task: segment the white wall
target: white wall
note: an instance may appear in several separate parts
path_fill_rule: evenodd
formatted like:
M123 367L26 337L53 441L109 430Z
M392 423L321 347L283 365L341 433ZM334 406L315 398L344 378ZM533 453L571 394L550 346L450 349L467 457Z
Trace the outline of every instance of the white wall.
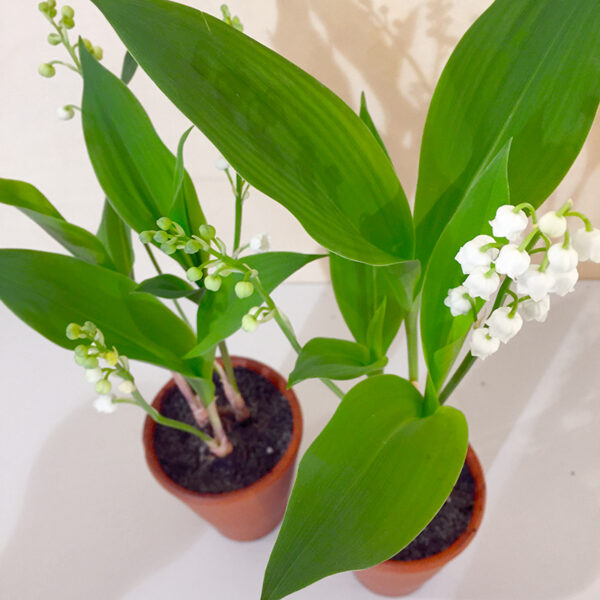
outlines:
M464 31L491 2L485 0L230 0L230 9L243 20L248 34L278 51L314 75L356 108L361 89L366 91L372 113L383 134L408 197L414 197L421 132L432 90L449 54ZM0 119L0 176L28 181L40 188L68 220L94 230L99 219L103 197L88 160L78 118L68 122L57 121L55 114L58 105L80 102L81 82L76 74L62 70L50 81L37 75L38 63L60 57L61 49L49 46L45 41L49 26L37 9L37 0L13 2L3 1L0 26L2 89ZM195 181L206 215L227 241L232 236L233 204L222 174L213 168L217 151L196 131L186 145L186 165ZM247 237L262 231L270 231L274 249L314 251L317 247L284 208L254 191L247 205L244 233ZM600 184L600 126L597 121L581 155L553 199L556 204L573 195L577 206L600 222L596 190ZM141 71L137 73L132 85L168 146L173 150L187 123ZM96 8L88 0L70 0L76 12L76 32L105 48L104 65L118 72L124 48ZM15 210L0 205L0 246L59 250L58 246ZM323 265L313 264L297 275L296 280L321 280L328 277ZM219 14L220 0L188 0L189 4L213 14ZM143 276L152 272L144 262L137 272ZM599 269L586 272L600 277Z

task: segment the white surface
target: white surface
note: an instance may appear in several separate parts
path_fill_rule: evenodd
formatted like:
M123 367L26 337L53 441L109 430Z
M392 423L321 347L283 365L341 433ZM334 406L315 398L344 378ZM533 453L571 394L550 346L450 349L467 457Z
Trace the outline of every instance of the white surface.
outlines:
M193 600L258 600L263 570L276 534L254 543L236 543L225 539L157 485L145 466L140 438L143 414L132 407L123 407L112 416L99 415L91 408L92 392L68 353L49 344L0 305L0 374L3 385L0 428L0 538L3 548L0 564L0 598L8 600ZM487 473L488 505L480 532L468 550L412 597L430 600L597 600L600 596L600 368L600 282L582 282L575 293L556 302L546 324L530 324L494 357L476 365L452 400L467 413L472 440ZM347 336L346 328L336 311L331 290L322 284L285 284L275 297L291 318L302 342L316 335ZM237 334L230 344L233 352L261 359L286 374L294 363L293 352L271 322L254 334ZM306 419L302 453L333 412L338 402L319 382L307 382L296 387ZM347 573L328 578L290 597L294 599L357 600L375 598ZM169 376L157 368L137 363L133 369L143 392L150 397ZM394 347L389 372L404 373L404 342L400 338Z
M492 3L486 0L228 0L232 13L240 16L249 35L288 58L328 86L356 110L362 89L366 91L369 107L385 141L408 198L412 202L416 185L421 134L434 86L453 47L476 18ZM47 80L36 74L39 63L66 56L63 50L45 43L51 28L37 10L38 0L3 1L0 24L2 89L0 104L0 176L27 181L37 186L69 221L94 231L100 218L103 196L87 156L79 117L65 123L56 119L56 108L67 103L80 104L82 83L77 75L59 67L55 78ZM199 197L207 217L227 242L232 238L234 206L224 177L213 168L217 152L201 133L194 131L185 146L185 163L197 187ZM261 231L270 231L275 249L313 252L317 246L285 209L254 190L245 210L244 240ZM572 195L578 209L589 213L595 222L600 220L600 205L597 200L600 183L600 122L598 118L578 159L550 202L559 205ZM158 90L144 73L138 72L130 85L150 116L160 136L173 152L189 123ZM103 65L118 73L125 49L100 12L89 0L69 0L76 13L72 38L81 35L104 47ZM13 208L0 205L0 247L27 247L56 251L60 246ZM329 273L315 262L293 276L293 280L324 281ZM184 0L188 4L218 16L221 0ZM600 268L585 265L586 276L600 277Z

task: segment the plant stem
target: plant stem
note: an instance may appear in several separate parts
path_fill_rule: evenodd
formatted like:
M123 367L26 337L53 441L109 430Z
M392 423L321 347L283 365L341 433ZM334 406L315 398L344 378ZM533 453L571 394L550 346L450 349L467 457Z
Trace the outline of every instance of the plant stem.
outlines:
M419 362L418 341L418 337L417 333L418 329L418 305L416 302L412 309L408 314L405 320L405 325L407 341L409 380L413 383L417 383L419 378Z
M230 442L224 429L219 415L216 400L214 400L208 405L207 409L209 420L215 437L218 442L218 446L215 449L211 448L211 452L216 455L222 457L226 456L233 451L233 447Z
M239 174L236 174L235 197L235 225L233 251L235 255L240 246L241 236L242 219L243 197L243 181Z
M223 391L234 412L237 421L241 422L246 420L250 417L250 413L238 388L230 356L225 341L219 343L222 365L215 360L214 366L218 373L223 386Z
M175 382L181 393L187 402L190 409L195 419L199 426L205 426L208 422L208 414L201 400L193 390L185 378L185 377L178 373L172 371L172 375Z
M438 401L442 406L448 398L464 377L476 361L476 358L469 352L463 360L439 395Z
M160 276L163 272L155 257L149 244L144 244L144 247L155 269ZM177 299L173 299L173 302L179 314L185 323L192 329L191 323L186 316Z

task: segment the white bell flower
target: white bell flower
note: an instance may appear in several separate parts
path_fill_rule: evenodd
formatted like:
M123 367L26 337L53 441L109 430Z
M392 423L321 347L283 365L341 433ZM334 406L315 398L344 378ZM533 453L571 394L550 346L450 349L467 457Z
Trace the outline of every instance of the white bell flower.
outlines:
M474 268L465 281L464 285L469 295L474 298L479 297L487 301L498 289L500 285L500 277L495 271L491 271L487 266L480 266Z
M262 233L254 236L250 239L249 244L250 249L257 252L262 252L270 250L270 236L266 233Z
M573 234L572 245L578 254L580 260L584 261L591 260L600 264L600 229L595 228L588 232L585 227L579 229Z
M551 273L539 271L539 265L530 265L527 271L516 280L517 292L521 295L529 295L535 301L541 301L551 290L555 283L555 278Z
M578 253L572 248L564 248L562 244L554 244L549 248L548 253L549 268L550 268L553 274L571 271L577 267L578 261Z
M69 105L58 107L57 112L57 117L61 120L68 120L72 119L75 115L74 109Z
M523 324L523 320L521 316L518 312L511 316L511 307L505 306L495 310L485 322L489 329L489 334L494 338L499 339L502 343L506 343L519 332Z
M575 284L578 282L579 276L577 268L571 270L566 272L555 272L550 266L547 271L555 278L555 282L550 292L558 295L563 296L574 291Z
M497 351L500 346L500 340L490 335L489 329L485 326L483 327L475 328L472 333L470 341L470 351L472 355L483 360Z
M485 245L496 242L493 237L486 235L479 235L461 247L455 257L455 260L460 264L464 274L469 274L477 267L488 267L498 254L498 248L493 248L489 249L484 252L480 249Z
M102 370L98 367L90 369L86 369L85 374L85 379L90 383L96 383L101 380L104 376Z
M525 321L530 321L545 322L550 308L550 297L547 295L538 301L535 301L530 299L519 303L518 311Z
M215 162L215 167L219 170L224 171L230 168L230 164L228 162L224 157L220 156Z
M510 279L515 279L524 273L528 268L531 262L531 258L527 252L520 250L516 244L509 243L501 248L499 255L495 262L495 268L498 273L507 275Z
M113 403L113 399L112 395L108 395L100 395L97 399L93 401L93 405L96 410L101 413L109 414L113 413L117 408L117 404Z
M540 231L551 238L555 238L563 236L567 229L567 222L565 217L557 215L556 211L551 211L546 213L539 219L538 224Z
M119 384L118 389L121 393L127 394L131 394L132 393L137 389L135 385L132 381L126 380Z
M451 312L452 316L456 316L468 314L471 309L471 304L467 298L465 298L465 294L468 294L466 286L460 286L449 290L448 295L444 301L445 306L449 307Z
M511 205L503 205L498 208L494 219L488 222L492 227L494 237L501 237L506 238L512 242L517 241L528 225L528 218L523 210L515 211L515 207Z

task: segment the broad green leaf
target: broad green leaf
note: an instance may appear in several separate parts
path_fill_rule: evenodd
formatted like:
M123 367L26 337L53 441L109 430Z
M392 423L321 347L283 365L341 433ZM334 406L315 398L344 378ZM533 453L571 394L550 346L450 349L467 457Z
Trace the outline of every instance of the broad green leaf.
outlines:
M162 274L143 281L135 288L134 292L146 292L161 298L174 299L185 297L194 297L198 298L202 295L203 291L191 285L186 281L176 276L169 274Z
M338 380L352 379L378 371L387 364L387 357L373 359L370 348L355 342L329 338L314 338L304 345L297 359L294 369L290 375L288 381L289 386L310 378L326 378Z
M510 198L507 171L511 144L509 140L472 185L469 192L449 223L435 248L425 276L422 300L421 321L421 332L423 348L431 379L435 388L439 390L459 352L466 336L473 322L473 317L469 315L453 317L443 302L450 289L461 285L465 278L459 264L454 258L462 245L481 233L491 233L491 228L488 223L494 216L498 207L510 203Z
M465 34L450 58L437 85L430 107L423 136L415 208L415 222L417 233L417 254L424 266L443 230L489 162L509 140L513 140L508 170L512 201L515 205L525 201L539 206L557 186L577 156L592 124L600 96L600 10L597 0L497 0Z
M363 91L361 94L361 99L359 116L371 132L381 147L389 158L389 154L378 131L368 110L365 93Z
M171 214L176 167L176 159L159 138L148 116L139 102L127 86L97 61L80 42L80 50L84 80L84 89L82 103L82 118L85 140L90 158L100 184L115 210L128 225L137 232L156 229L156 220L162 216L169 216L179 223L188 233L195 232L204 219L191 179L186 173L182 190L185 201L185 210L179 210Z
M201 376L202 360L188 361L181 358L195 343L194 333L153 295L141 293L133 294L136 284L124 275L63 255L27 250L4 250L0 251L0 300L28 325L53 342L65 348L73 348L78 342L68 340L65 335L66 326L71 322L81 323L87 320L94 322L103 332L107 341L128 357L159 365L186 375Z
M388 559L412 541L435 515L451 491L464 463L468 441L467 425L463 414L454 408L442 407L429 417L421 417L423 399L411 383L394 375L378 375L361 382L348 392L331 420L303 457L284 520L267 568L263 587L262 600L277 600L326 576L343 571L367 568Z
M133 77L136 71L138 66L135 60L127 50L123 62L121 74L121 79L125 84L129 84Z
M413 229L409 206L389 159L367 128L346 104L320 83L284 58L210 15L180 4L163 0L93 0L115 29L138 63L173 102L217 147L234 168L251 184L290 210L315 240L334 252L359 261L375 264L390 264L413 258Z
M130 229L113 209L107 198L104 203L103 211L100 225L97 234L97 236L105 246L116 268L120 273L132 277L134 258Z
M374 267L330 254L330 269L332 282L337 302L344 319L356 341L365 345L369 345L368 333L369 325L383 300L386 299L386 309L383 329L382 352L385 353L394 339L405 316L412 306L414 288L419 276L419 263L415 260L384 267Z
M112 269L116 268L102 242L94 235L81 227L68 223L47 199L33 185L23 182L14 180L0 179L0 203L16 207L41 227L54 239L72 254L78 258L92 264L103 266Z
M187 354L188 358L204 354L214 346L237 331L241 326L242 317L252 308L260 305L262 301L256 292L248 298L239 300L234 291L235 284L244 277L240 274L234 273L224 279L221 288L218 292L206 291L199 304L197 315L197 334L199 343ZM323 256L321 255L309 255L287 252L270 252L249 256L243 258L245 264L258 272L260 280L267 293L271 293L276 287L296 271L305 265Z

